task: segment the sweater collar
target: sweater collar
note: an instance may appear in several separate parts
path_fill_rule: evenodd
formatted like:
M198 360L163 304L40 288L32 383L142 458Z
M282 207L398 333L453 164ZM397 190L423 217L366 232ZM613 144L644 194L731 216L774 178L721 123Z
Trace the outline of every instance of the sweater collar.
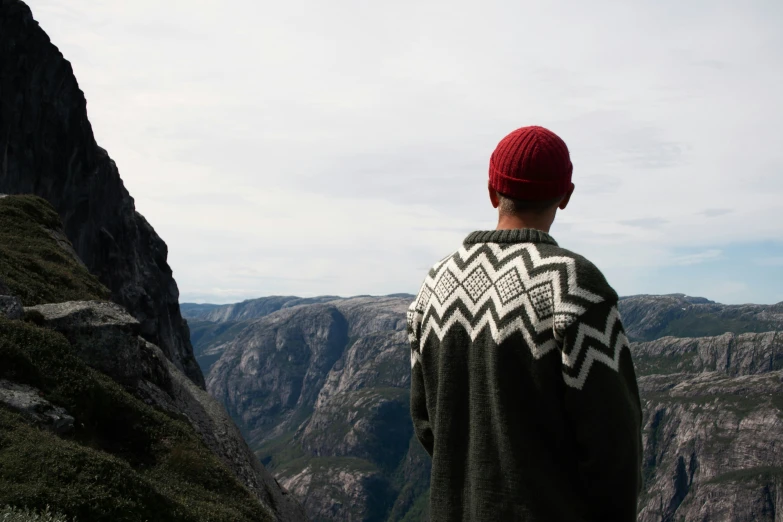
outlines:
M540 230L529 228L521 229L494 230L488 231L475 231L471 233L465 238L464 243L466 245L481 243L521 243L526 242L550 244L558 247L558 245L554 238L546 232Z

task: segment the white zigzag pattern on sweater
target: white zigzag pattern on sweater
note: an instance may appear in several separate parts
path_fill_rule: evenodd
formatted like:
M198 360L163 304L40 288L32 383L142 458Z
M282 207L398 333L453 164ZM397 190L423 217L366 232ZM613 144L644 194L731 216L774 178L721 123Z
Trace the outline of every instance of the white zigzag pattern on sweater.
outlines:
M495 342L499 344L515 332L522 333L536 360L556 347L563 331L574 318L585 311L582 306L562 301L565 295L577 296L594 303L602 301L601 297L579 286L576 275L576 263L573 258L562 256L542 258L536 246L529 243L519 244L505 249L496 244L486 243L462 248L433 266L434 276L428 275L416 299L409 309L408 319L412 325L421 324L420 335L416 327L411 329L410 340L425 339L433 331L440 341L455 324L462 325L474 341L484 328L488 327ZM535 268L547 266L565 268L567 275L566 287L561 289L560 270L551 270L531 277L523 262L508 263L499 269L482 252L462 270L456 265L455 256L461 261L469 259L477 250L489 247L500 264L509 257L518 255L521 250L526 250ZM524 311L534 325L534 332L530 331L520 317L499 329L489 309L478 318L479 309L491 300L500 321L510 314ZM541 345L536 343L533 335L553 328L555 338ZM469 310L469 318L456 308L447 319L444 314L458 300ZM440 325L430 316L426 324L421 325L422 317L433 310L445 321ZM532 302L529 289L544 288L537 302ZM412 366L420 359L420 353L412 350L411 357ZM511 284L497 287L505 279ZM468 287L475 292L471 296ZM483 275L477 272L483 269Z
M573 350L567 355L563 353L562 358L563 364L569 368L573 368L581 352L586 337L591 337L597 340L607 347L611 347L613 354L611 358L606 354L591 347L587 349L586 355L577 377L573 377L563 372L565 383L577 389L582 389L594 361L600 361L617 372L619 368L619 359L623 348L629 348L629 341L624 333L620 332L612 348L611 343L611 337L615 324L621 320L618 308L614 305L608 314L605 327L603 332L585 324L580 324L574 342Z

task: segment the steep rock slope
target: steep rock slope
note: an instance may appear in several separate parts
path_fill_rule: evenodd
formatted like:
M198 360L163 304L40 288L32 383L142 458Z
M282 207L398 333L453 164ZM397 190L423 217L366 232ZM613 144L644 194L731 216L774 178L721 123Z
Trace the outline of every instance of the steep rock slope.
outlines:
M408 412L409 364L406 354L405 314L408 298L372 298L362 297L284 309L247 324L234 339L219 345L220 355L208 377L208 388L238 422L252 445L278 480L304 503L309 516L315 520L386 520L394 511L393 520L401 520L426 487L429 470L418 443L412 444L412 428ZM405 480L417 478L415 485Z
M0 0L0 193L38 195L50 202L62 219L64 232L78 255L87 267L111 292L111 299L125 307L140 322L144 338L159 346L170 360L198 385L204 387L203 375L193 356L186 322L181 317L178 302L179 293L167 260L167 247L144 218L135 210L134 201L124 186L114 162L96 143L87 116L85 98L78 86L71 67L34 19L28 6L19 0Z
M108 292L72 253L66 240L57 239L57 214L43 199L33 196L13 196L0 199L0 283L0 505L7 503L25 507L57 506L58 511L83 520L262 520L305 521L304 511L260 464L223 408L170 362L158 347L141 338L141 324L118 305L104 300Z
M223 402L250 438L251 444L281 483L302 501L313 520L426 520L429 459L413 437L408 413L409 349L404 330L404 316L410 297L344 299L283 309L255 320L226 323L203 323L205 328L226 328L213 338L202 338L201 349L215 359L207 378L208 388ZM691 300L699 307L692 313L710 323L704 327L724 334L707 337L665 337L631 344L644 401L645 491L640 504L640 521L695 520L775 520L783 481L780 464L783 366L783 334L773 331L758 333L723 333L733 328L753 330L776 322L779 305L730 306L679 296L636 296L625 299L627 328L652 336L684 316L668 313Z

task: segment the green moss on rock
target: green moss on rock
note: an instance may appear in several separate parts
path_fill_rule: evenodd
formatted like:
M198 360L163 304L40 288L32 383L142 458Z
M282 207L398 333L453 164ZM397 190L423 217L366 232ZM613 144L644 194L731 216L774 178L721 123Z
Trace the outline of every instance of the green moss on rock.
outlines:
M61 513L84 520L110 520L233 521L270 519L264 509L203 444L189 425L171 418L139 401L106 376L88 367L72 353L67 340L60 334L28 323L0 318L0 377L35 386L47 400L64 408L76 419L74 431L62 438L28 424L18 415L0 407L0 504L42 509L49 505L57 506Z
M110 298L109 290L53 238L49 231L61 230L61 223L58 215L48 202L38 196L25 195L0 198L0 277L14 294L19 296L25 306L74 300L104 300Z

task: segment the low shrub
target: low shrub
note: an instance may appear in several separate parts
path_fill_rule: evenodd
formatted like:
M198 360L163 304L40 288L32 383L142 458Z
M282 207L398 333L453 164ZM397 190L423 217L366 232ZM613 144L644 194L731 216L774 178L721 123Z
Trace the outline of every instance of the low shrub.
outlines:
M71 522L70 520L61 515L52 513L48 506L43 511L39 513L26 509L21 509L9 506L0 508L0 522Z

